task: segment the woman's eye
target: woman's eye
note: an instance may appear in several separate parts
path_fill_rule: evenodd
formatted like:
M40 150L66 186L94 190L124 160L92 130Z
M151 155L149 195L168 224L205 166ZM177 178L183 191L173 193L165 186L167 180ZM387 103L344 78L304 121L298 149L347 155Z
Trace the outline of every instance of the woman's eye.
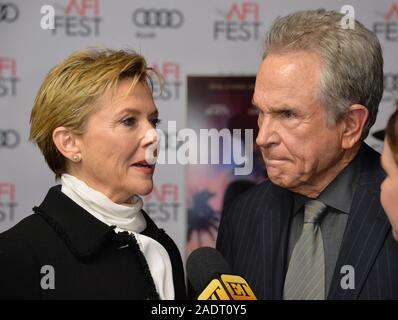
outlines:
M121 121L121 122L123 125L131 127L132 126L135 124L135 118L131 117L127 118Z
M151 120L150 121L155 128L161 123L161 119L157 118Z

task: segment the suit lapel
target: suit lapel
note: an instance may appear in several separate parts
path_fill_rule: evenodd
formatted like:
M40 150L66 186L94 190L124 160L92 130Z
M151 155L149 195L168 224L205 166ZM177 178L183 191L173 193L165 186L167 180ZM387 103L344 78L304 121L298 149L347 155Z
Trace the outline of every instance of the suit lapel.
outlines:
M293 196L291 192L275 186L273 184L273 190L270 201L267 205L269 214L264 216L263 223L263 235L265 238L263 242L265 246L263 249L265 253L264 256L270 258L265 261L265 278L266 287L264 288L265 292L265 299L274 299L278 300L282 299L284 278L285 276L287 265L286 261L287 255L288 234L293 203Z
M389 224L380 204L379 197L380 184L383 179L383 173L378 167L378 160L374 159L375 155L365 150L363 160L363 169L360 177L358 186L354 196L352 207L343 239L340 251L329 292L328 299L346 299L348 300L357 299L363 287L369 272L376 259L389 231ZM342 271L343 266L352 266L355 274L354 289L343 289L341 285L342 279L344 284L349 271Z

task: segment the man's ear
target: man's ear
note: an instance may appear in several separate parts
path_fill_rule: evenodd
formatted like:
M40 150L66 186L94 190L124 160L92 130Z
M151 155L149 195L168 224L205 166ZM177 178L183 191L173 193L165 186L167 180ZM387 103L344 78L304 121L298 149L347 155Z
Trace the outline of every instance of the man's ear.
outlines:
M61 126L62 127L58 127L54 130L52 135L53 141L59 152L66 158L73 161L73 162L77 162L81 160L81 151L77 142L76 136L71 130Z
M365 124L368 118L369 113L366 107L359 104L355 104L350 106L348 111L342 120L344 121L344 130L342 136L342 149L349 149L353 147L361 138Z

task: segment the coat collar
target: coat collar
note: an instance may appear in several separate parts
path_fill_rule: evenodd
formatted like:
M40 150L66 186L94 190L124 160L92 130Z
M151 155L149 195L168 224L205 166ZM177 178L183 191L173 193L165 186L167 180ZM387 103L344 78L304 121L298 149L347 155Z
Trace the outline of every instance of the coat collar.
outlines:
M62 193L60 184L50 189L42 203L38 207L34 207L33 211L41 216L57 233L63 240L71 252L79 259L89 259L98 254L107 242L114 240L118 242L123 243L129 239L122 233L116 233L113 226L109 226L94 217L64 194ZM144 216L147 221L147 229L142 233L156 239L159 230L144 212Z
M293 208L293 193L288 190L272 184L270 186L271 191L270 196L267 202L268 210L269 214L263 216L263 237L265 237L261 243L264 245L260 252L264 252L264 257L272 257L269 259L265 260L266 267L264 268L266 285L264 289L264 299L277 300L282 299L284 279L287 268L287 252L289 233L289 227L292 216Z

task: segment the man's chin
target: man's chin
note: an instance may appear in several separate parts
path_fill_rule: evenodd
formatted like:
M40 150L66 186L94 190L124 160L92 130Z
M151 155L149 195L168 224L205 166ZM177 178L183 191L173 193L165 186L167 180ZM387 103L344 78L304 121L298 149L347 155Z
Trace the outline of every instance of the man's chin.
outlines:
M285 177L278 175L279 176L268 175L268 177L274 185L276 185L285 189L289 189L294 188L294 185L290 180Z
M273 175L268 173L268 177L271 181L273 184L283 187L285 187L285 185L284 181L280 175Z

